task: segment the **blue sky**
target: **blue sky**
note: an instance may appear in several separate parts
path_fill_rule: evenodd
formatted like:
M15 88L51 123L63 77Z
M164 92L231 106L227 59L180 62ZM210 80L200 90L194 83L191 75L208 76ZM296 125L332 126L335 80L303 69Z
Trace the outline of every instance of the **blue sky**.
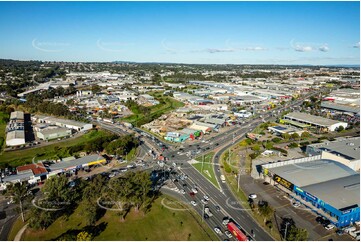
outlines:
M113 61L117 60L147 62L156 62L237 64L360 64L359 38L360 34L360 2L354 2L0 2L0 58L28 60L83 61Z

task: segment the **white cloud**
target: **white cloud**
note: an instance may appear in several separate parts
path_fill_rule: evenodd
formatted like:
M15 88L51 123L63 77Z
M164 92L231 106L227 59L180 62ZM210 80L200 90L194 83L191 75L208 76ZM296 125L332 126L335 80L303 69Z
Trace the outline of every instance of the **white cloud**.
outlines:
M328 52L329 51L329 47L327 45L323 45L319 47L318 50L324 52Z
M355 44L354 43L353 48L360 48L360 42L359 42Z
M313 50L314 49L310 46L308 46L296 45L295 47L294 45L294 50L300 52L309 52Z

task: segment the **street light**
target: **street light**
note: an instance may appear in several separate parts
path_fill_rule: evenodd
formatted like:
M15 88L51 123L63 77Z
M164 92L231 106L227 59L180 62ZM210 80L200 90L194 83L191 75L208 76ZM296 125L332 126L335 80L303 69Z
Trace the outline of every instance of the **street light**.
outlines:
M284 235L284 240L286 240L287 230L289 223L290 222L286 222L285 234Z

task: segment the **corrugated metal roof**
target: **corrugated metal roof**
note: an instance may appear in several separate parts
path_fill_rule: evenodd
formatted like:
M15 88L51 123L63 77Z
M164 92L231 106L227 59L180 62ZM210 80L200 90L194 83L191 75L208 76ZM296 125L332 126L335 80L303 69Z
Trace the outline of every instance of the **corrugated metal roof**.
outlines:
M329 119L318 116L312 115L305 113L297 112L293 112L286 115L285 114L285 118L290 118L305 122L313 124L320 126L327 126L327 127L332 125L342 123L346 123Z
M275 174L276 174L294 184L299 187L302 187L323 182L348 176L352 175L357 174L354 170L342 164L332 160L325 159L316 160L307 162L291 164L273 168L268 168L268 170Z
M360 174L356 174L349 176L331 180L316 184L301 187L303 190L308 192L322 200L333 207L339 209L345 208L354 205L360 205Z
M53 171L57 170L66 169L70 167L78 166L87 164L88 163L100 160L105 159L103 156L99 155L92 155L83 157L80 158L75 160L65 161L61 161L61 162L50 165L50 170Z

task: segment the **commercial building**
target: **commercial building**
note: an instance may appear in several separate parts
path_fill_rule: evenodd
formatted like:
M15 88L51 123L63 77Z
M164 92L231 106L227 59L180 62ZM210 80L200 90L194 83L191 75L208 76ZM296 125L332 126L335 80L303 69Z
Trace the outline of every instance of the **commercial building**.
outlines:
M287 134L291 135L295 133L297 133L300 137L304 131L305 130L298 129L294 127L283 125L278 125L276 126L272 126L268 127L268 131L277 135L282 136L282 134Z
M39 139L49 141L47 140L52 140L60 138L70 137L72 134L72 133L71 129L54 126L49 126L52 128L43 128L36 132L36 134Z
M328 132L329 131L334 131L341 126L343 126L343 128L346 128L348 124L344 122L341 122L309 114L305 113L297 112L293 112L286 115L285 114L283 121L291 124L297 126L301 126L303 125L298 125L298 123L307 125L314 126L322 131ZM287 122L290 121L292 122Z
M306 152L309 156L320 155L324 159L331 159L341 163L347 166L356 171L360 171L360 137L356 137L352 138L347 138L349 139L341 138L334 141L328 141L321 143L311 144L306 147Z
M25 140L24 119L24 113L21 111L15 111L10 114L10 120L6 128L7 135L6 136L6 145L9 146L16 146L23 145L25 144Z
M62 127L67 127L65 128L72 129L78 131L86 131L92 129L93 125L89 123L85 123L77 121L64 119L47 116L36 115L32 117L32 120L36 121L39 123L45 123Z
M347 226L360 220L360 174L348 167L336 161L328 159L322 159L320 155L295 160L291 160L262 165L262 172L266 181L281 188L302 203L312 211L327 218L338 227L342 227Z
M69 171L76 169L79 169L91 166L91 165L104 164L106 163L106 159L103 156L99 155L89 155L91 156L86 156L76 159L64 159L61 161L57 163L53 164L49 166L49 172L48 176L49 176Z

